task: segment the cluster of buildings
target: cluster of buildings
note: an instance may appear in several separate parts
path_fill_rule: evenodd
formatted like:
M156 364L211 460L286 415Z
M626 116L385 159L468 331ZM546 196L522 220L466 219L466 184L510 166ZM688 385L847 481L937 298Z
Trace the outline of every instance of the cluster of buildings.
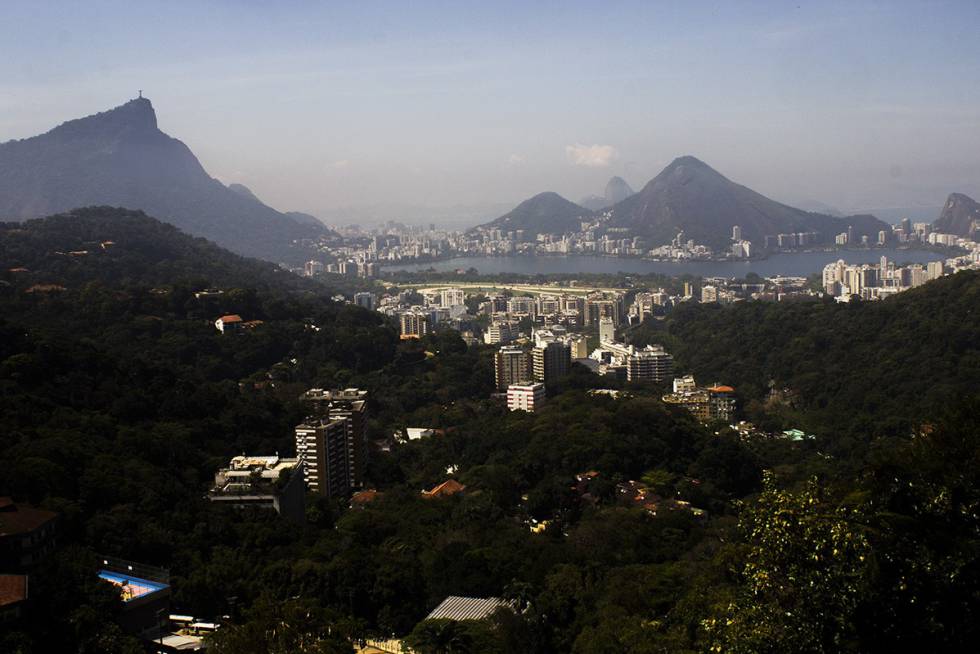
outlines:
M394 294L383 296L376 304L375 310L398 319L402 340L420 338L433 331L438 324L444 323L463 332L474 316L468 314L468 309L465 303L466 293L460 288L444 288L440 289L404 290Z
M302 270L302 275L308 277L314 277L324 273L336 274L347 277L376 278L380 270L380 263L360 258L354 259L342 259L326 264L317 260L306 261Z
M684 408L703 423L710 423L718 421L730 422L734 419L736 405L735 390L730 386L717 383L707 387L701 387L696 384L693 375L673 379L672 392L664 395L662 399L664 403Z
M445 324L467 334L472 333L477 319L484 315L490 320L478 339L488 344L506 344L519 339L528 332L521 325L542 326L563 337L570 337L577 330L597 328L601 320L606 319L618 327L626 318L625 293L620 291L596 291L585 294L566 293L527 295L492 294L484 298L472 313L466 302L468 294L460 288L429 288L418 291L406 290L382 297L377 303L376 310L398 318L402 339L419 338L433 331L438 324Z
M572 357L572 346L567 338L556 336L550 331L542 330L535 333L535 340L533 346L529 348L524 345L504 345L494 354L495 383L498 390L506 393L508 409L533 412L545 401L547 384L551 384L570 372Z
M696 243L680 233L668 244L654 247L645 237L634 235L631 229L624 227L611 227L607 225L611 215L608 211L596 216L582 216L578 230L559 235L555 234L537 234L533 239L522 230L502 230L498 228L478 228L459 244L458 254L474 256L529 255L567 255L574 254L625 257L645 257L657 259L710 259L715 255L710 247Z
M781 301L796 297L814 295L807 278L778 276L751 282L721 277L707 277L698 287L692 282L684 282L682 293L673 294L661 288L634 292L629 302L625 291L608 291L538 293L534 295L489 294L475 307L469 308L464 302L471 294L459 288L432 288L419 291L405 290L376 299L372 293L357 293L352 302L397 318L402 339L419 338L431 332L440 324L459 330L465 338L493 345L504 345L529 337L532 329L545 329L569 343L575 359L589 357L582 332L598 330L601 340L612 341L617 330L624 325L636 325L652 315L662 315L681 302L728 303L749 299ZM477 319L483 317L486 324L478 327Z
M534 296L526 295L510 296L502 294L492 294L478 306L478 313L490 317L490 324L485 341L490 344L508 343L508 334L515 334L517 325L524 322L554 330L596 329L602 319L610 320L616 327L623 323L626 314L625 291L596 291L584 293L541 293Z
M331 390L312 388L299 397L309 414L294 430L296 456L291 458L272 456L237 456L215 473L215 479L207 498L217 504L239 508L269 509L298 522L305 520L305 500L307 492L332 499L346 499L363 486L368 454L367 435L367 391L354 388Z
M367 231L355 226L338 229L344 238L323 237L314 244L323 260L308 261L303 268L293 271L310 277L324 273L371 278L376 276L384 263L436 260L462 252L466 238L462 232L437 230L434 224L411 227L391 220L375 229Z
M296 458L285 458L277 456L250 456L241 455L232 458L228 466L216 471L214 484L208 494L209 499L215 503L243 508L248 507L269 508L298 522L305 520L305 489L302 459Z
M315 388L307 391L299 398L308 410L308 417L295 428L295 440L297 457L303 461L303 476L308 491L325 497L346 499L355 490L363 485L368 454L367 437L367 391L354 388L331 390Z
M878 300L921 285L927 282L961 270L972 269L980 269L980 244L973 244L973 248L965 255L927 263L898 266L883 256L878 264L849 264L842 260L825 265L822 274L822 284L825 293L842 301L847 301L853 296L868 300Z
M599 375L610 375L619 379L631 382L646 381L660 383L669 379L673 372L673 357L660 345L649 345L639 348L634 345L620 343L600 335L599 345L583 363Z
M324 238L316 244L324 260L312 260L293 272L310 276L326 273L370 278L376 276L384 263L437 260L455 256L564 255L577 254L676 260L749 259L768 253L834 245L840 247L867 247L899 245L913 243L949 246L957 246L963 240L954 235L933 232L930 223L904 220L891 228L872 235L856 233L853 227L830 238L815 231L791 232L765 235L756 243L744 238L740 225L733 226L730 247L717 252L679 233L668 244L656 245L627 228L610 226L611 213L607 211L596 215L587 214L580 217L577 230L562 234L530 234L521 229L509 230L492 227L482 227L465 232L437 230L434 225L408 226L391 221L371 231L353 227L342 229L343 239Z
M905 218L888 230L879 231L876 238L871 238L865 234L857 238L852 228L835 236L835 244L839 246L859 246L863 247L911 244L925 244L949 247L965 247L969 249L973 242L953 234L947 234L933 231L932 225L927 222L920 222L912 223L909 218Z
M681 230L670 243L649 250L645 255L651 258L663 260L708 260L714 257L714 253L710 247L701 244L697 244L694 240L685 238L685 234Z
M547 386L568 373L573 360L581 363L601 375L609 374L630 382L650 381L659 383L668 380L673 371L673 358L661 345L650 345L640 348L614 341L611 321L600 324L602 332L598 348L587 356L586 338L580 334L567 334L557 335L550 329L540 329L533 332L533 342L513 343L501 346L494 355L495 385L500 392L506 392L508 409L532 411L543 402Z

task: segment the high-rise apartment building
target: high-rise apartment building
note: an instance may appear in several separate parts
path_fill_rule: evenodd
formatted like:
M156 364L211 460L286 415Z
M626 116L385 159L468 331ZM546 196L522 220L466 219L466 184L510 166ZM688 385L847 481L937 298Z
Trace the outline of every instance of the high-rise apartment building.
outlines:
M669 378L673 371L673 358L661 345L649 345L645 348L634 350L626 360L628 381L647 381L662 382Z
M532 350L532 367L534 380L550 384L559 378L568 374L571 363L571 353L570 348L566 343L552 341L537 345Z
M607 298L590 298L585 300L585 321L588 325L593 326L598 325L600 318L610 318L616 326L622 322L622 317L624 313L624 299L622 294L620 294L611 299Z
M532 377L529 353L518 347L503 347L495 353L495 382L498 390L505 391L512 385L530 381Z
M399 315L400 324L400 338L403 340L420 338L430 332L429 315L428 313L417 311L410 311Z
M465 294L463 290L458 288L449 288L447 289L443 289L440 294L440 306L445 307L451 307L465 304Z
M599 336L600 342L614 342L615 340L616 325L611 318L604 317L599 319Z
M311 408L311 415L295 429L297 456L304 460L304 475L309 491L330 497L346 497L351 491L363 484L367 458L367 391L352 388L340 390L310 389L299 398Z
M375 309L375 296L369 292L359 292L354 294L353 299L353 303L358 306L371 310Z

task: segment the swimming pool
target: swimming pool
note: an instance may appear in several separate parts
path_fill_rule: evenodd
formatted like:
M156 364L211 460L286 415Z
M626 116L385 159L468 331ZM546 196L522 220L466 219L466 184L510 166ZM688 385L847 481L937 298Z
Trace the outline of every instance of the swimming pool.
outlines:
M99 577L119 587L122 598L125 603L161 590L167 588L167 584L152 581L116 572L105 570L99 571Z

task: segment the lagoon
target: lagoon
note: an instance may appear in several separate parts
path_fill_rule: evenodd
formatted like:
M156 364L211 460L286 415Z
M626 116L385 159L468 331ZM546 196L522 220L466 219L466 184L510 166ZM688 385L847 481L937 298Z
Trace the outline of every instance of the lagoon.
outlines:
M384 270L414 272L432 269L439 272L476 268L480 274L487 275L510 273L525 275L583 273L606 274L626 273L633 274L654 273L677 276L686 274L704 277L743 277L751 271L763 277L786 276L805 276L820 272L826 264L841 259L850 264L879 263L882 256L899 265L909 263L926 263L947 258L940 252L914 249L874 248L870 249L782 253L772 255L766 259L749 261L698 261L678 262L583 255L557 256L464 257L418 264L384 264Z

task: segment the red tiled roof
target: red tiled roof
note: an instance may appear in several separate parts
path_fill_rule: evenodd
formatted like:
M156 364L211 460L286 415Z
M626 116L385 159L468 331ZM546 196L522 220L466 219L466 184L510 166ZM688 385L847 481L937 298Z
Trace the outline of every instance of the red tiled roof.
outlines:
M40 509L24 504L17 504L8 497L2 497L0 501L0 536L16 535L34 531L57 517L56 513Z
M725 385L713 386L715 387L708 388L709 391L719 393L730 393L734 392L734 388L730 386Z
M241 322L242 318L237 314L230 314L221 317L220 320L225 323L236 322Z
M26 600L28 596L28 577L25 575L0 575L0 607L11 605Z
M428 498L437 497L443 497L450 496L462 491L467 487L452 478L427 491L423 491L423 496Z

